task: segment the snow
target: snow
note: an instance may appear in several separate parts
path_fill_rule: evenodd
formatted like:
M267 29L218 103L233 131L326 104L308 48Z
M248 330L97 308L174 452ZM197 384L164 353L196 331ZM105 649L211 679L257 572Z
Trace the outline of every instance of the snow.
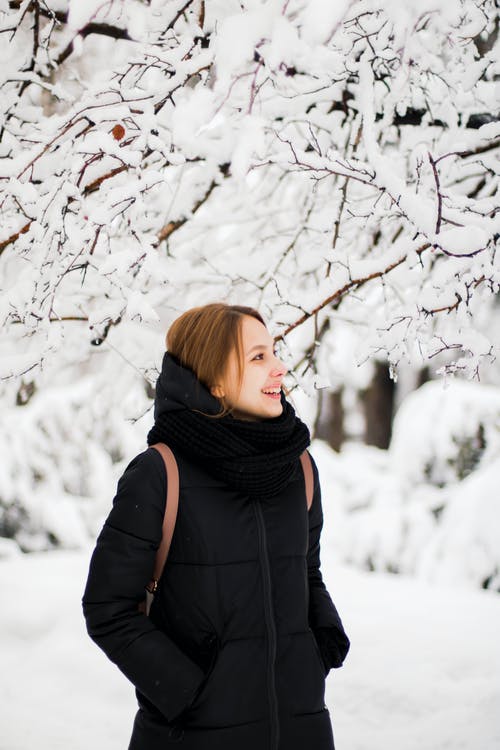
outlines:
M421 575L429 580L433 579L438 582L458 584L469 581L473 584L479 581L487 581L493 590L500 590L500 569L498 564L492 563L496 556L500 539L500 514L498 510L498 479L500 475L500 459L497 460L484 468L466 477L454 491L453 498L444 508L440 525L431 539L426 539L427 549L423 550L418 568Z
M108 4L102 0L88 0L84 3L80 2L80 0L70 0L68 18L68 27L71 29L76 31L82 28L96 16L100 10L105 9Z
M497 750L500 742L500 723L498 719L500 658L500 599L491 592L432 586L404 576L362 573L340 564L325 540L322 547L323 574L351 640L351 650L342 668L331 671L327 681L327 704L331 712L336 746L341 750ZM0 562L0 587L4 595L0 616L0 655L3 678L0 690L2 735L0 743L1 750L23 750L35 746L40 750L86 750L90 747L123 750L128 744L136 705L133 687L87 636L80 605L91 549L78 552L61 551L14 556ZM327 508L327 522L335 520Z
M228 16L219 23L217 35L211 45L216 55L217 61L217 73L218 85L222 87L227 85L229 76L231 71L253 59L254 49L258 44L271 30L273 17L277 15L277 10L273 9L271 3L256 10L251 10L244 14L239 13Z
M301 31L303 37L310 43L320 42L324 43L330 39L336 27L341 22L352 3L347 0L342 0L339 2L333 3L328 0L310 0L308 7L308 12L305 16Z
M433 240L448 252L458 255L471 253L476 253L487 246L489 240L489 236L483 228L475 226L469 226L450 229L437 235L434 235Z
M331 709L336 742L339 750L484 750L496 750L500 741L500 722L498 718L500 647L497 635L500 623L500 603L495 595L485 592L468 593L443 587L430 588L427 584L388 574L360 574L337 566L329 587L351 639L351 651L342 668L327 681L327 703Z
M483 464L500 457L500 390L497 386L476 384L451 379L447 384L435 381L429 381L416 390L408 394L399 407L394 419L389 458L393 470L406 479L408 488L421 482L426 474L431 483L439 486L455 482L457 478L457 462L458 444L468 438L475 438L480 428L485 434L486 451L482 458Z

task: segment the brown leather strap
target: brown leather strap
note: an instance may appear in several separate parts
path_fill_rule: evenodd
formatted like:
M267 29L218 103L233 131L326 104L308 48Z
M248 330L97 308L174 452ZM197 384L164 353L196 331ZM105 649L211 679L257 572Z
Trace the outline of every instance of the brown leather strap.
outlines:
M148 584L147 588L152 594L156 589L160 578L167 558L173 535L176 521L179 498L179 476L177 463L174 455L169 447L163 443L158 443L151 446L157 450L161 455L165 464L167 483L167 492L165 513L163 522L162 533L162 538L156 556L152 581Z
M304 475L307 506L308 511L311 508L314 490L314 479L312 465L310 455L306 449L301 455L300 458Z

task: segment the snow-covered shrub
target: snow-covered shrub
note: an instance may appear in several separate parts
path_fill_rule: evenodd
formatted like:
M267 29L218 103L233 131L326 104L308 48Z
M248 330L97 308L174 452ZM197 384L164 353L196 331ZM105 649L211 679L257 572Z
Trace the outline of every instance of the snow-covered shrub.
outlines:
M76 384L61 385L36 393L25 406L4 407L0 427L0 537L14 540L23 551L43 550L55 547L78 547L89 543L110 506L117 478L133 455L146 447L141 423L129 424L116 406L102 402L95 393L95 377L80 377ZM147 399L138 386L135 396L136 402L142 400L147 409Z
M452 380L445 384L435 381L428 382L407 396L400 406L394 418L391 442L389 451L391 468L396 472L402 471L410 486L426 482L437 487L443 487L463 479L472 471L489 463L500 454L500 388L492 385L485 385L457 380Z
M393 437L388 451L351 443L346 445L341 454L336 454L324 444L316 442L314 450L321 468L325 498L325 524L328 539L342 559L368 569L414 574L430 580L500 590L500 494L498 490L500 475L500 388L451 380L445 388L441 382L429 382L408 396L400 405L394 421Z
M499 490L500 466L500 456L471 474L459 484L452 487L448 495L434 533L427 541L419 556L416 567L416 573L427 579L445 583L460 583L464 582L500 591L500 494Z

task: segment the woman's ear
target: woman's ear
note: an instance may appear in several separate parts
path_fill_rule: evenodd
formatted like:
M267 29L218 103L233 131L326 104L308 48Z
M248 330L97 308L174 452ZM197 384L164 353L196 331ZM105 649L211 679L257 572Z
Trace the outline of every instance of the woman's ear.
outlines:
M224 393L222 386L218 385L214 385L210 389L211 394L217 398L223 398L225 394Z

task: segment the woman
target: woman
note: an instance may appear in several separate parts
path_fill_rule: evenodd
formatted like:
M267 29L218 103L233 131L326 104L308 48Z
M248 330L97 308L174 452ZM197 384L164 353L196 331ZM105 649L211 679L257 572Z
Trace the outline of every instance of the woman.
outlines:
M92 556L83 605L89 634L135 686L139 705L128 750L163 750L179 746L188 750L331 750L334 746L329 713L324 702L325 679L330 668L341 666L350 644L320 573L319 541L323 521L318 471L313 461L314 496L308 512L300 457L311 441L307 427L297 418L281 387L287 369L274 353L273 341L259 313L252 308L215 303L187 311L171 325L155 398L155 424L148 436L148 446L164 441L173 451L179 468L180 484L178 514L170 550L149 617L138 611L162 534L167 478L162 456L151 446L133 459L120 479L115 499Z

